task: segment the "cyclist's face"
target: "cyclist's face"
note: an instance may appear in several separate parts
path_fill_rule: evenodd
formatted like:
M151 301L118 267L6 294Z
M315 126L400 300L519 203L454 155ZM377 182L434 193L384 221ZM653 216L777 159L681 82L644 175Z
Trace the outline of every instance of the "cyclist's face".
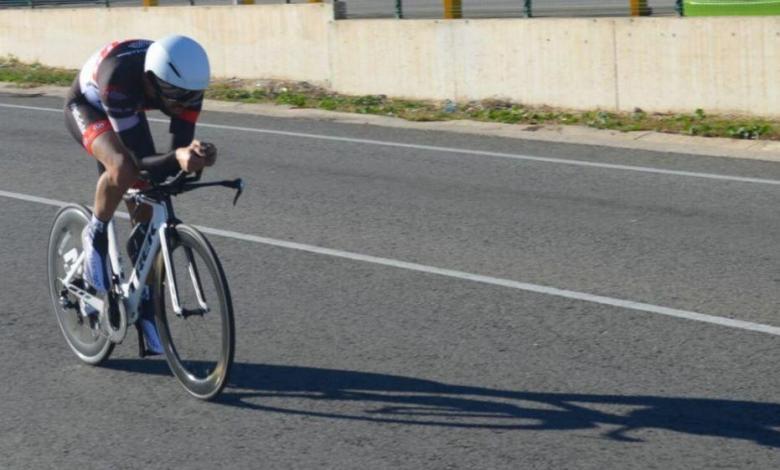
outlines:
M187 90L175 87L160 80L153 80L154 87L161 106L164 110L172 115L179 115L188 108L199 108L203 99L204 92L196 90Z
M178 116L186 109L185 105L179 102L174 100L170 100L163 96L159 96L165 108L171 115Z

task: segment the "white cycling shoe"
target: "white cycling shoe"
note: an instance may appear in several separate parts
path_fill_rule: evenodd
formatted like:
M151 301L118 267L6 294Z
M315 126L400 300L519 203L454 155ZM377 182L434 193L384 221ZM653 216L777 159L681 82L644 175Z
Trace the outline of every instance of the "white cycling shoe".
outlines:
M87 285L95 290L97 294L103 296L108 292L109 282L107 265L108 249L108 237L103 223L102 231L95 223L91 222L84 228L82 235L82 246L85 254L84 263L84 280Z

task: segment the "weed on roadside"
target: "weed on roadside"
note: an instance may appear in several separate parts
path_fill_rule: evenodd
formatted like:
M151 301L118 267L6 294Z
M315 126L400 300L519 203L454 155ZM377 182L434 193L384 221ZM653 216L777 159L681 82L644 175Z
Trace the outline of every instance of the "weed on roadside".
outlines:
M21 63L14 55L7 57L0 57L0 81L15 83L23 87L29 87L41 85L50 85L67 86L71 85L76 76L77 71L48 67L38 63L28 64Z
M650 131L710 137L726 137L738 139L763 139L780 140L780 121L744 116L725 116L709 115L701 108L689 113L648 113L638 108L631 112L623 113L601 110L584 111L564 110L541 106L532 106L503 99L492 99L459 103L451 100L439 101L414 100L376 95L351 96L338 94L306 82L292 82L273 80L246 80L234 79L215 79L206 93L207 99L251 103L262 103L336 111L396 117L412 121L469 120L524 125L580 125L623 132ZM0 81L12 82L21 87L44 85L70 86L78 71L44 66L40 64L25 64L11 56L0 59Z

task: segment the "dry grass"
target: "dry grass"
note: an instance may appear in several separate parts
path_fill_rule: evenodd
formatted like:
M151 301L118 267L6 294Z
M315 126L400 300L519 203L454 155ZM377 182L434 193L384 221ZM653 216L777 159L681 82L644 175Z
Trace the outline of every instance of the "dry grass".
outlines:
M528 106L501 100L485 100L465 103L403 100L390 98L383 95L353 96L340 95L304 82L261 81L253 80L221 79L213 82L206 95L210 99L251 103L271 103L296 107L388 116L414 121L470 120L516 124L549 125L577 125L621 131L655 131L667 133L745 139L780 140L780 121L746 116L709 115L700 109L687 114L670 114L648 113L638 109L631 113L616 113L596 110L587 112ZM48 84L66 86L71 84L78 71L48 67L38 64L25 64L12 57L0 58L0 81L12 82L24 87Z

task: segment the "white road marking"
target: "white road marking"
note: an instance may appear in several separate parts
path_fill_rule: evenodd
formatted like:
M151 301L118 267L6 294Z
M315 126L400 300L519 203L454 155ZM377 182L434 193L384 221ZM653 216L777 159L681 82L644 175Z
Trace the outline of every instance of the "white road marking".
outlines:
M483 156L487 157L568 165L615 170L688 177L735 182L770 185L780 185L780 180L725 175L685 171L671 170L649 167L613 164L516 154L426 145L343 137L246 127L211 124L199 122L198 127L274 135L339 142L430 151L453 154ZM0 103L0 107L55 112L63 112L59 109L5 104ZM158 119L147 119L151 122L168 123L168 120Z
M645 303L602 296L494 277L420 264L298 243L201 226L195 227L207 234L305 252L380 265L486 284L541 294L655 314L773 335L780 336L780 327L728 318L654 305ZM29 202L33 202L61 207L68 204L66 202L0 190L0 196ZM119 212L118 216L128 218L128 214Z
M21 200L29 202L32 202L59 207L64 207L62 206L68 205L68 203L61 201L40 197L5 191L0 190L0 196Z

